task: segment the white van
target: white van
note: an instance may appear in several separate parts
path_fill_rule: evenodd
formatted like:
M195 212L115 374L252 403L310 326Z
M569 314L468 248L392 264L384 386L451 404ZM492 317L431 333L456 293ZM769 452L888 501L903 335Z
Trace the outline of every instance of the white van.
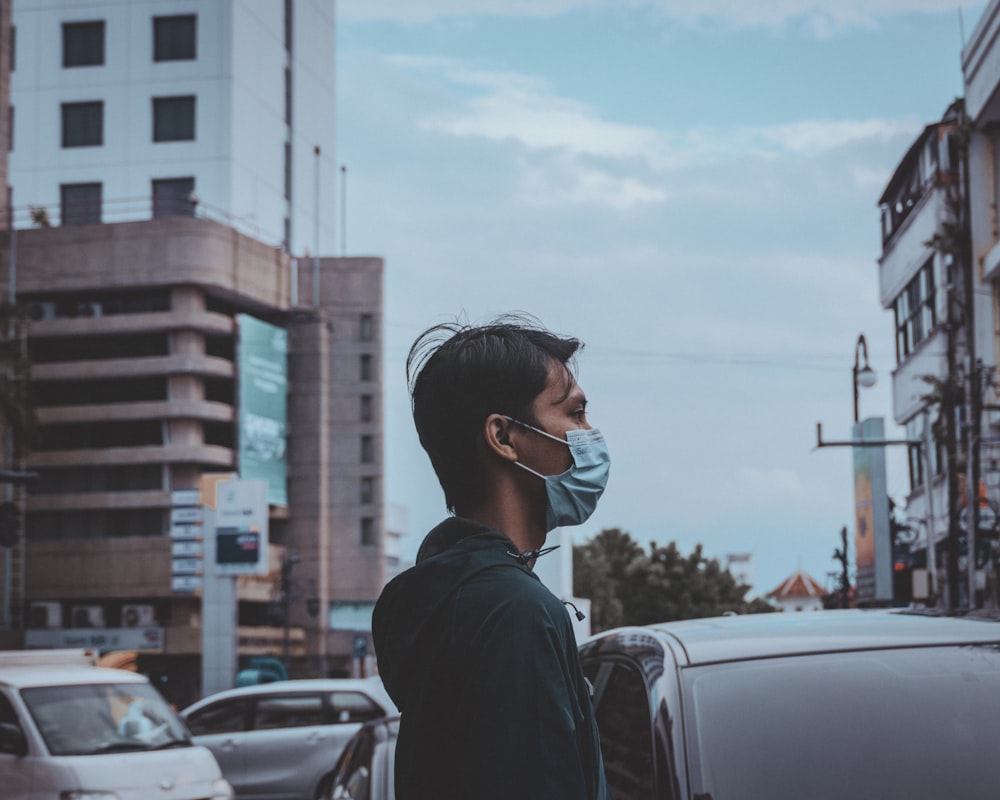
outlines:
M95 654L90 651L0 651L0 795L6 800L233 800L233 788L222 778L218 763L207 749L194 745L181 721L146 678L135 673L97 667Z

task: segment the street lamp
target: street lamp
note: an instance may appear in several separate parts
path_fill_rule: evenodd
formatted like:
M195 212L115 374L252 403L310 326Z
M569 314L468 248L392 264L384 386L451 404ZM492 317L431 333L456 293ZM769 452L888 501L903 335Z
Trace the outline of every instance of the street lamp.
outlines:
M874 386L876 382L876 372L870 367L866 340L864 334L860 334L856 343L855 358L852 374L853 378L854 418L855 423L859 422L859 394L858 389L859 385L866 388ZM863 351L864 365L860 366L860 357Z

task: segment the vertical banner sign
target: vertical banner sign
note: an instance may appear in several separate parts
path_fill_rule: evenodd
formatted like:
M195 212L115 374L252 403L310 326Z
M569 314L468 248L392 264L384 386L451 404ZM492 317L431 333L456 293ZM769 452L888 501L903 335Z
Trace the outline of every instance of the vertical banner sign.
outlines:
M856 599L859 604L887 603L892 600L892 560L889 521L889 508L886 477L885 451L883 446L853 447L855 511L855 543L857 574L856 585ZM882 418L870 418L855 424L853 431L853 442L884 440L884 422Z
M267 482L267 502L274 505L287 505L286 477L287 473L286 443L287 409L287 331L244 314L237 315L239 336L238 363L239 385L239 477L246 479L261 479Z
M268 504L266 496L267 484L262 480L246 480L240 479L218 483L216 490L215 531L215 555L216 573L222 575L268 574Z

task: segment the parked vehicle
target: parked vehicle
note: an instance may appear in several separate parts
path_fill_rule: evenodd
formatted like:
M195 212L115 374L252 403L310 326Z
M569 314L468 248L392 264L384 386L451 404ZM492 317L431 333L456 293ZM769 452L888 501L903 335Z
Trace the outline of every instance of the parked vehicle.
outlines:
M181 712L197 743L206 746L216 757L225 776L241 800L312 800L323 795L329 785L334 766L344 746L365 722L396 714L397 710L377 677L357 680L341 679L288 680L243 687L217 693L196 702Z
M153 798L183 800L232 800L233 794L210 751L193 743L183 723L144 676L132 672L96 667L96 654L80 650L0 651L0 794L6 800L146 800Z
M993 621L890 611L825 611L718 618L618 630L592 638L580 648L584 669L595 688L594 699L608 781L614 798L710 798L714 800L770 800L792 798L896 797L917 800L959 797L968 800L998 796L1000 779L991 761L1000 729L1000 625Z
M336 766L333 778L322 800L394 800L394 767L395 747L399 724L399 716L393 716L367 723L354 735L345 747Z
M605 767L613 800L840 800L845 797L935 800L945 797L982 800L1000 795L1000 777L992 761L1000 731L1000 623L984 616L952 617L898 610L886 611L832 611L723 617L613 630L588 639L579 647L585 673L592 683ZM390 782L379 777L390 767L395 728L385 724L363 729L344 751L327 796L328 800L394 800Z

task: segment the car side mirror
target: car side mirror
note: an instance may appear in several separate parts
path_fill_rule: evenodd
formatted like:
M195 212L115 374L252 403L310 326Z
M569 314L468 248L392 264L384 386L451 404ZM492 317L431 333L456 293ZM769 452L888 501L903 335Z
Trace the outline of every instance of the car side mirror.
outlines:
M10 754L20 756L27 755L28 750L27 746L27 742L23 732L18 725L11 723L0 723L0 753Z

